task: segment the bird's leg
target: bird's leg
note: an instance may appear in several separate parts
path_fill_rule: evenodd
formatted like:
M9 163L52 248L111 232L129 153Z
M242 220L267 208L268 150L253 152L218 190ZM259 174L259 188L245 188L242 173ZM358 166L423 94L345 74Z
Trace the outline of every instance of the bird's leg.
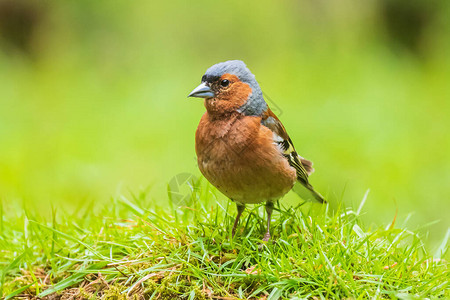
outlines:
M234 237L236 229L237 226L242 213L244 211L245 207L245 205L244 204L236 203L237 207L237 214L232 231L232 237Z
M267 230L262 240L267 242L270 238L271 237L270 233L270 229L271 217L274 205L274 203L270 201L267 201L265 206L267 214L268 219L267 222Z

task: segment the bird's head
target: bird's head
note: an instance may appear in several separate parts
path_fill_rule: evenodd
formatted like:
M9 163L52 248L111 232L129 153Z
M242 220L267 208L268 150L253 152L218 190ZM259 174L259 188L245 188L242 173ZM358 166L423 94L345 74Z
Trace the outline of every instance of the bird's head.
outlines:
M189 97L205 98L205 106L208 112L215 115L228 114L236 111L245 115L252 115L259 116L267 109L267 105L263 97L262 92L254 76L242 61L238 60L232 60L216 64L209 68L203 76L200 85L189 94Z

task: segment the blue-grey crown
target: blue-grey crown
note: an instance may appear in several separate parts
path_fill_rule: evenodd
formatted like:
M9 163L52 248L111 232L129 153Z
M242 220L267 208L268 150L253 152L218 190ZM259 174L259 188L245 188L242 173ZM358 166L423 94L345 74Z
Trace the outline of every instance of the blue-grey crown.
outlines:
M216 64L212 66L206 71L205 75L208 77L219 77L227 73L237 76L241 81L247 83L252 88L252 92L249 98L245 104L238 109L238 111L246 115L260 115L267 109L267 105L263 97L263 95L259 85L254 76L243 61L237 60L232 60L223 62Z

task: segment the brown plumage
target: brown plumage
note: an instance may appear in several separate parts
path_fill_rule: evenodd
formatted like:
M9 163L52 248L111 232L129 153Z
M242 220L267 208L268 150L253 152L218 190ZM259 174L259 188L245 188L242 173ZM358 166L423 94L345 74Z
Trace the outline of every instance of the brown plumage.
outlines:
M196 133L196 149L200 171L213 185L229 198L240 203L258 203L264 201L273 201L281 197L291 189L296 180L296 172L273 142L273 134L271 130L261 124L261 117L251 116L244 116L236 112L225 118L214 118L206 111L201 120Z

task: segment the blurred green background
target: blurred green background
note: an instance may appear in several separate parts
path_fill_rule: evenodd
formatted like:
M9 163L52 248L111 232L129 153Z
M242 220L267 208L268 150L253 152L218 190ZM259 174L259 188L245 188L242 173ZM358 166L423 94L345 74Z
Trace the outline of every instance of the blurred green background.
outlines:
M93 201L100 205L107 205L113 195L149 189L154 201L167 202L166 186L173 176L184 171L199 175L195 160L194 133L204 108L200 100L185 97L198 84L205 70L214 63L232 59L243 59L256 76L301 154L315 163L316 172L310 181L335 204L342 198L346 204L359 204L367 188L371 190L365 207L367 223L383 224L392 221L398 207L398 221L413 213L406 226L415 228L436 220L441 221L428 227L431 244L442 240L449 226L450 162L450 1L355 1L261 1L250 3L239 1L216 2L208 1L60 1L0 0L0 197L4 207L12 212L23 204L45 212L52 205L71 210ZM291 192L286 198L298 202L297 196Z

